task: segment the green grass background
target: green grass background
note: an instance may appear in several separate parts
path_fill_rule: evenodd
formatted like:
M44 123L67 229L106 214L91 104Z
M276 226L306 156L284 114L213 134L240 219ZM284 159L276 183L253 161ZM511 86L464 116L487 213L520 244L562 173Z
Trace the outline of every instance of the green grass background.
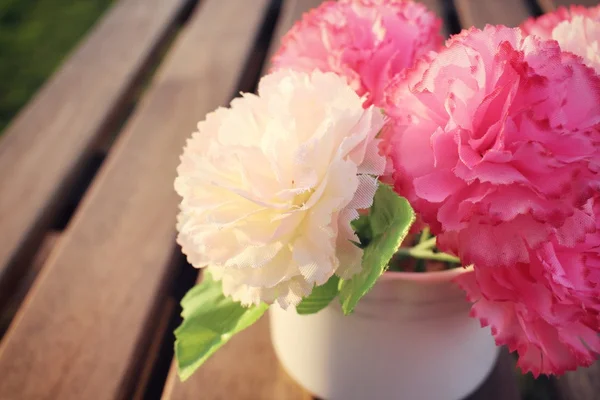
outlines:
M0 0L0 134L9 122L60 64L114 0Z

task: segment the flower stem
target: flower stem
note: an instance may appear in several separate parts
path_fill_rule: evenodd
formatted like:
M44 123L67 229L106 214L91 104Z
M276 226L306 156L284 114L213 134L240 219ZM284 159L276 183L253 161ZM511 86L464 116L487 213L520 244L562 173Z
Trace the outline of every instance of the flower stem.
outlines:
M429 239L431 235L430 232L430 228L427 226L422 230L418 245L419 244L420 245L428 239Z
M460 259L456 257L449 254L443 253L435 253L429 250L416 247L411 248L402 248L398 249L398 254L407 255L419 259L431 260L447 262L460 264Z
M429 250L436 246L436 240L435 236L430 238L423 241L420 240L418 244L412 248L415 248L413 249L425 250Z

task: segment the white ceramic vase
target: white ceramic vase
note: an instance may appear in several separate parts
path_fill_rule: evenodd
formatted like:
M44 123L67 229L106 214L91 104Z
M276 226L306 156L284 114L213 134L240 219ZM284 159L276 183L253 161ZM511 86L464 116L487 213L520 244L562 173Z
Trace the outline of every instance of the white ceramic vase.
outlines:
M325 400L459 400L467 396L481 384L492 370L499 352L488 329L480 327L478 321L469 317L470 306L461 290L450 281L460 273L473 273L469 270L454 269L441 272L417 273L405 273L387 272L360 302L352 315L344 317L336 298L328 307L316 314L304 316L274 306L270 308L271 337L277 356L289 375L311 393Z

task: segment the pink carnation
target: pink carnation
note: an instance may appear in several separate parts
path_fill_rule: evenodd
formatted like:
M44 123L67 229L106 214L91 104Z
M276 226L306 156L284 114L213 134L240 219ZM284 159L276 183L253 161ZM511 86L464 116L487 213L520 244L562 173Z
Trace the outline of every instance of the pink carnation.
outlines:
M475 269L475 274L464 274L456 281L467 293L469 300L473 301L472 316L479 318L483 326L489 325L498 345L507 345L510 351L519 351L519 366L526 372L531 372L535 375L554 373L561 374L568 370L573 370L580 366L590 366L600 354L600 338L598 334L600 327L600 243L597 231L587 234L583 242L570 246L561 244L555 237L534 250L529 249L530 263L519 263L510 267L484 267ZM599 213L597 200L596 210L580 210L572 217L570 223L577 223L577 219L594 219ZM600 229L600 218L598 220L596 229Z
M599 186L600 96L600 79L574 56L561 51L554 41L543 42L534 37L523 38L518 29L488 26L484 31L473 29L453 38L439 54L422 60L390 85L385 110L396 122L384 137L394 169L393 180L397 191L408 198L439 238L444 247L459 255L464 262L486 265L513 265L527 260L527 247L536 247L545 240L573 214L575 208L583 206ZM572 226L569 237L584 237L586 226ZM512 240L508 244L499 238Z
M326 2L303 16L283 38L281 47L273 58L273 69L290 68L306 72L318 69L328 72L334 72L345 77L350 85L360 96L368 95L365 107L374 104L379 106L383 99L383 90L389 79L405 68L411 66L416 58L438 48L444 40L440 34L441 20L422 4L407 0L341 0L337 2Z
M502 327L529 310L535 314L538 294L532 295L523 281L539 289L539 296L547 295L548 304L559 305L555 314L543 316L546 325L558 330L570 325L574 315L559 308L571 301L588 322L589 317L580 297L581 284L591 285L589 275L575 281L567 301L551 284L559 272L552 264L549 242L556 253L576 254L583 243L589 244L596 235L595 214L585 208L600 185L600 79L574 55L561 51L557 43L532 36L524 37L519 29L489 26L482 30L472 29L450 39L445 49L419 62L396 79L388 89L385 109L395 122L384 136L385 146L393 165L392 179L397 192L406 197L436 235L441 249L458 255L465 265L475 264L483 298L508 309L501 315L480 301L474 310L483 321L494 319L494 334L498 342L511 344L523 356L522 367L538 373L558 372L573 368L572 359L552 352L562 348L543 345L529 333L543 328L526 319L518 321L523 330L507 333ZM544 363L529 354L534 349L554 362ZM580 276L580 264L569 265L569 273ZM575 327L562 335L584 338ZM579 364L587 365L589 357L574 356ZM480 298L475 289L470 289L472 299ZM597 323L589 328L598 331Z
M600 5L594 7L588 8L578 5L572 5L568 8L564 7L557 8L554 12L548 13L536 18L532 17L526 20L520 27L527 34L532 34L538 36L543 39L552 39L552 31L557 25L564 21L571 21L573 17L578 16L586 17L597 20L600 20Z

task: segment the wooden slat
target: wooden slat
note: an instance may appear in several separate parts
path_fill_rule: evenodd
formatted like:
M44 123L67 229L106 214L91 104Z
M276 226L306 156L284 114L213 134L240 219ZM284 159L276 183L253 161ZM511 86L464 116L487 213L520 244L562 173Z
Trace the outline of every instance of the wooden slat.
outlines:
M297 385L282 369L273 351L269 335L268 316L264 316L259 322L237 335L204 364L193 376L183 383L178 378L173 364L163 395L163 400L194 400L198 399L207 400L227 399L244 400L311 400L312 396Z
M501 24L512 27L520 25L525 19L529 17L529 12L525 3L523 0L455 0L455 4L461 25L464 28L475 26L482 29L486 24Z
M504 347L501 351L493 371L483 384L472 394L466 400L519 400L521 398L515 376L515 360Z
M151 380L153 370L158 359L161 348L165 337L172 338L173 336L171 332L167 332L170 326L171 318L177 308L177 304L173 298L169 297L166 300L162 308L159 312L159 320L152 332L153 336L151 343L144 355L146 359L141 367L141 372L138 378L134 393L131 398L133 400L143 400Z
M5 131L0 142L0 304L15 270L19 258L31 253L29 247L39 244L43 233L59 203L62 192L76 176L78 167L86 157L94 141L118 113L118 108L156 48L166 36L189 0L122 0L117 2L58 71Z
M444 12L442 6L442 2L438 0L416 0L421 3L422 3L427 7L439 17L444 21ZM442 26L442 33L444 36L448 36L449 29L448 28L444 23Z
M163 394L163 400L195 400L200 397L204 400L229 399L244 400L276 400L285 399L309 400L313 397L290 379L280 367L270 341L267 317L263 317L258 323L235 337L183 384L177 376L175 363L173 363ZM283 4L265 64L264 73L268 70L270 56L280 46L280 39L305 12L319 5L324 0L286 0Z
M443 15L442 9L441 2L437 0L414 0L421 3L422 3L426 6L432 11L436 13L438 16L442 17Z
M158 323L157 312L165 298L165 288L174 272L170 261L174 251L174 229L178 198L173 189L176 168L183 145L195 128L196 122L219 105L225 104L233 92L267 5L267 0L207 0L202 2L178 38L151 85L102 168L2 342L0 346L0 399L20 400L27 399L96 400L130 398L153 331Z
M13 295L5 308L0 313L0 338L8 327L13 316L17 311L39 272L48 258L50 254L60 239L61 235L59 232L50 232L43 239L38 251L35 256L27 273L19 283L13 290Z
M542 11L543 13L548 12L554 11L556 7L552 0L537 0L537 3L539 7Z
M574 0L576 1L570 0L537 0L540 1L540 5L546 12L550 10L548 6L552 6L556 7L563 6L568 6L572 4L582 5L588 7L597 6L600 2L597 0Z
M304 13L311 9L319 6L324 0L284 0L282 7L281 13L279 17L265 64L264 74L265 74L270 66L269 61L274 53L277 51L281 43L281 39L293 25L297 21L299 21Z
M557 384L561 400L590 400L600 398L600 361L588 368L581 368L576 371L566 373L565 375L558 379L558 383Z

